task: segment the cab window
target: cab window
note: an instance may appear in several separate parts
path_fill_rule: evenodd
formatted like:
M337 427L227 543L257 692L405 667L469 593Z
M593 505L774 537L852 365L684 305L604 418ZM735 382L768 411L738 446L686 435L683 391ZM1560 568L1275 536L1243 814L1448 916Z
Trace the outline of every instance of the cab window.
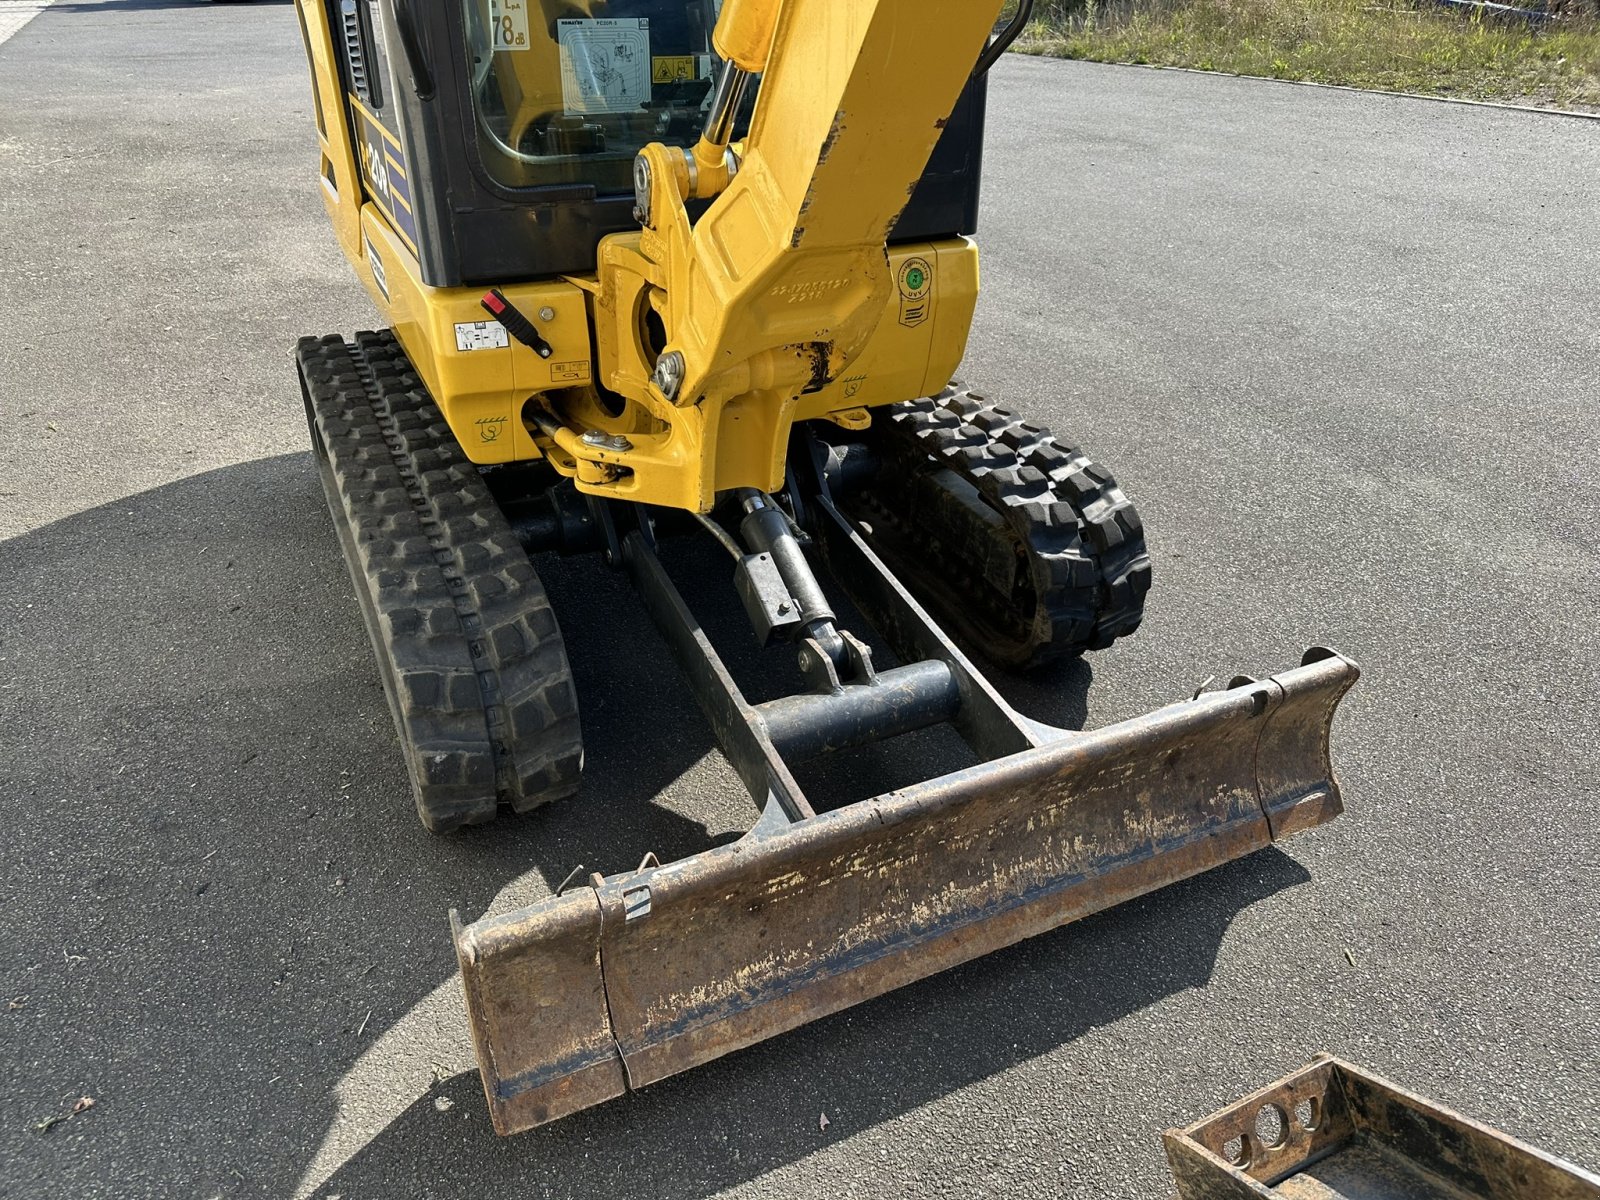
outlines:
M492 177L511 188L588 182L602 194L632 192L632 158L650 141L689 146L698 135L718 64L710 38L722 0L465 0L469 74L479 154Z

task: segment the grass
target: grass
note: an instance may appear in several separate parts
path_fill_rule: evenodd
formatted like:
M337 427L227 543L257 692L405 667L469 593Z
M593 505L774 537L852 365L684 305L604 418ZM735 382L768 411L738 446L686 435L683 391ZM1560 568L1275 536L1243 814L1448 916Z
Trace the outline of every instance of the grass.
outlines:
M1017 48L1026 52L1094 61L1160 65L1441 96L1510 102L1600 112L1600 21L1592 11L1571 10L1561 18L1535 26L1438 7L1423 0L1059 0L1043 0Z

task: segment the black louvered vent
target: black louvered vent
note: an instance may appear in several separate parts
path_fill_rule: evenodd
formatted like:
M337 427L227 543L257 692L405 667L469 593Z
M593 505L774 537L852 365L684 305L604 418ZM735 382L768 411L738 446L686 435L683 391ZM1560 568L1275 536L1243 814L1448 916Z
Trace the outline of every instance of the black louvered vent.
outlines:
M370 105L374 102L358 0L342 0L340 10L348 67L352 89L363 103Z

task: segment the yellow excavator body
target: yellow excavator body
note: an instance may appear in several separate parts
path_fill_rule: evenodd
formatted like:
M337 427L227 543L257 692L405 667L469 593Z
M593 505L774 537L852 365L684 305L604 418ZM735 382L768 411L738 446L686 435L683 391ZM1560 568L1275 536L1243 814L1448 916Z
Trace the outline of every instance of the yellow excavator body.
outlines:
M1139 629L1152 572L1141 520L1113 476L1076 446L952 377L965 355L978 293L976 230L987 70L1029 19L1029 0L875 0L297 0L314 90L322 194L340 244L389 326L381 332L302 339L296 356L315 457L389 699L419 818L439 834L574 795L582 782L582 720L560 626L534 566L539 555L595 553L630 576L751 801L749 834L686 859L568 881L529 909L453 927L473 1035L494 1126L505 1134L558 1118L929 974L1261 848L1343 810L1327 747L1334 712L1358 671L1334 651L1311 649L1296 668L1231 684L1095 732L1052 728L1014 710L977 663L1030 671L1108 647ZM759 644L790 647L803 685L793 694L751 702L673 577L680 539L708 536L731 556L728 574ZM852 804L805 794L795 763L941 725L952 726L973 753L970 768ZM837 589L872 628L853 631L833 606Z

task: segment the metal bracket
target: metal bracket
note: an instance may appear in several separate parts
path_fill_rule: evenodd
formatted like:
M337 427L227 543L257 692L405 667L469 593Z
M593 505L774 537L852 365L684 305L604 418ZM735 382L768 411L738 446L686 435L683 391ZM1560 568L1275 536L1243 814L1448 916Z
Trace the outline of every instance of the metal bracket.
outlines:
M735 568L734 582L760 645L764 648L779 640L786 640L802 623L800 611L770 553L743 555Z
M1235 1197L1359 1196L1371 1200L1467 1200L1471 1196L1504 1200L1600 1200L1600 1178L1333 1056L1323 1055L1308 1066L1185 1129L1166 1131L1163 1142L1181 1200L1230 1200Z

